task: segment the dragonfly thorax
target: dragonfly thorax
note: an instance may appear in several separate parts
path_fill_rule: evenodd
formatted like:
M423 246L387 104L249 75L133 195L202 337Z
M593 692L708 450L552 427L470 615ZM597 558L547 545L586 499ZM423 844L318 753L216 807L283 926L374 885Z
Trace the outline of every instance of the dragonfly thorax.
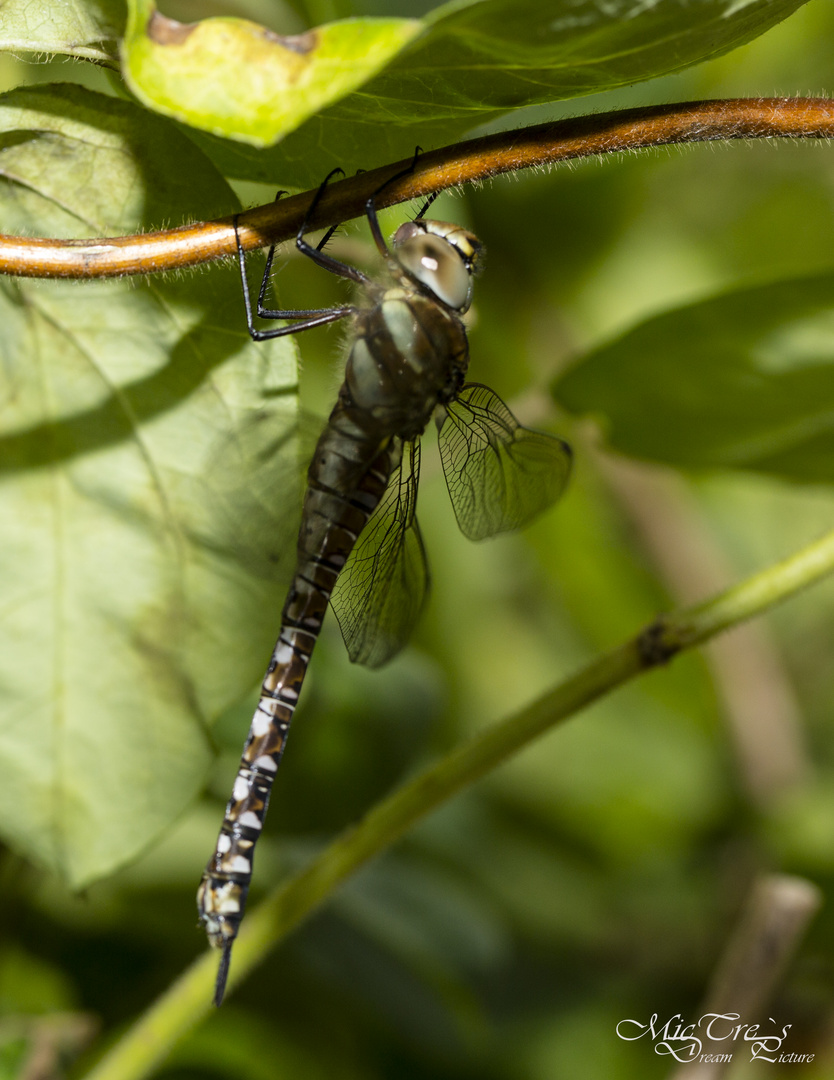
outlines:
M474 235L455 224L420 219L402 224L392 238L394 257L407 276L421 285L435 298L455 312L462 313L469 308L472 292L472 276L476 269L481 245Z

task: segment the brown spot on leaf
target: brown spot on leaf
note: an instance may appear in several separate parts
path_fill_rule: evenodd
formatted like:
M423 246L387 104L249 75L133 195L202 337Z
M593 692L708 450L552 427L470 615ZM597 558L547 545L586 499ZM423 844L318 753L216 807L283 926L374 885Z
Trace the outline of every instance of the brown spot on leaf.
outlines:
M146 33L150 40L161 45L178 45L183 43L197 27L196 23L184 24L163 15L155 10L148 21Z
M269 30L264 30L263 35L265 39L280 45L287 49L300 55L305 55L314 51L318 43L318 33L314 29L299 35L283 36Z

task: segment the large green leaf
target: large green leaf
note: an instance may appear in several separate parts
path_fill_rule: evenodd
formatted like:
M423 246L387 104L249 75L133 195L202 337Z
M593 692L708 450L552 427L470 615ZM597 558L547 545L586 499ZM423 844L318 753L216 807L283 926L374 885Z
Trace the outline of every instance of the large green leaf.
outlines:
M0 451L0 579L4 601L0 673L0 833L16 849L59 871L74 885L83 885L128 860L160 833L199 790L210 758L207 723L255 682L267 654L282 596L270 565L295 515L295 455L287 434L295 424L295 362L291 345L253 346L245 329L235 268L228 266L183 278L84 283L6 281L0 293L4 385ZM27 136L0 149L0 213L4 230L81 235L125 233L190 214L207 218L234 205L234 195L202 155L167 123L128 103L69 87L41 87L0 97L0 130L26 130ZM260 550L247 544L264 530Z
M351 19L330 23L301 35L282 36L239 18L212 18L186 25L166 18L156 11L152 0L129 0L128 28L123 48L123 71L130 88L149 107L204 130L261 146L271 145L316 112L356 89L370 78L420 30L419 22L406 19Z
M462 3L458 0L434 11L425 22L425 30L373 79L308 120L276 149L260 153L219 139L208 150L227 175L309 187L333 164L350 171L409 156L417 143L427 148L452 141L475 127L520 107L600 92L662 75L720 55L760 34L800 7L805 0L667 0L636 5L630 0L478 0Z
M125 24L125 10L123 0L87 0L83 3L57 3L46 0L0 0L0 51L25 51L72 56L115 65L117 58L117 43Z
M690 467L726 467L752 469L807 481L834 482L834 277L832 273L744 289L652 318L617 340L588 355L556 384L555 395L560 404L574 412L591 414L600 420L611 446L627 454Z

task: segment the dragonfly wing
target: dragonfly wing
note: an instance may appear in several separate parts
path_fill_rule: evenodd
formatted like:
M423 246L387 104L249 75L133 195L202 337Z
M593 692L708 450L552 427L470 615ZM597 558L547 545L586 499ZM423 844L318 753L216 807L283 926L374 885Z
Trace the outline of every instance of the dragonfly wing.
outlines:
M418 620L427 594L429 578L426 556L415 513L420 457L420 444L409 443L404 445L401 464L393 473L385 494L362 531L336 583L331 600L351 661L373 668L381 666L399 652L408 640Z
M571 448L559 438L530 430L520 425L507 407L492 390L480 384L467 384L455 400L446 407L447 414L439 430L439 446L446 481L459 526L468 539L479 540L523 526L558 499L566 486L572 460Z

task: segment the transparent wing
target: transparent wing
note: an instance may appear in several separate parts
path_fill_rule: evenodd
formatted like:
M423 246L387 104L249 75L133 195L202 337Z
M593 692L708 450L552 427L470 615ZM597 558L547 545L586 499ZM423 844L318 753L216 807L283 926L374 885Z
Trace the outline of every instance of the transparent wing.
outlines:
M446 415L439 430L439 448L448 489L460 529L469 539L478 540L523 526L558 499L565 487L571 467L572 455L569 446L559 438L525 429L495 393L482 384L467 384L455 400L446 407Z
M393 473L385 494L363 530L337 581L331 600L351 660L372 668L379 667L393 657L407 642L417 622L427 594L429 576L425 553L415 514L420 458L419 444L409 443L404 446L400 465Z

